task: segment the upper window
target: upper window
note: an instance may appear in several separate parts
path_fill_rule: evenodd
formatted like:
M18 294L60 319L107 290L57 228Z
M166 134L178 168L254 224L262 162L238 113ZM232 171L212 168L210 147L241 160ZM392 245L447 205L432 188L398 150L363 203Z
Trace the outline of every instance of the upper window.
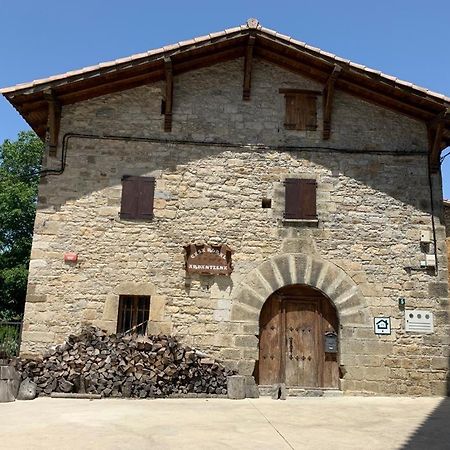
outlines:
M317 129L317 96L321 94L319 91L313 91L294 89L280 89L279 92L285 94L285 119L284 126L286 129L293 130L313 131Z
M291 220L317 220L316 201L316 191L317 185L316 180L310 179L297 179L289 178L285 180L285 206L284 219Z
M153 216L154 191L155 187L155 177L122 176L122 194L121 203L120 218L129 219L144 219L151 220Z
M149 319L150 300L150 296L124 295L119 296L119 306L117 328L117 332L122 333L129 332L139 334L145 334L147 327L147 323Z

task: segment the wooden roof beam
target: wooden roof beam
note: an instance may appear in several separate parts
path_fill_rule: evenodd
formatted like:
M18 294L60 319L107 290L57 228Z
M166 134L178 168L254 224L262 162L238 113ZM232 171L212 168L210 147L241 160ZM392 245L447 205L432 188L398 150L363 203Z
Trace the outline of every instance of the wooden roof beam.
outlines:
M415 119L426 121L432 119L433 116L431 111L425 111L420 108L397 99L390 95L372 91L370 89L354 83L345 79L343 74L336 82L337 88L372 103L406 115Z
M281 43L275 38L264 35L258 35L258 43L262 42L265 48L272 48L272 51L279 53L289 54L292 59L302 60L303 63L312 65L321 70L329 70L326 66L335 65L340 65L346 72L346 77L354 77L353 83L363 86L371 83L370 90L375 86L379 89L385 90L385 92L379 91L380 95L388 95L400 101L405 101L410 100L409 104L422 105L428 109L438 108L443 107L446 101L435 98L431 98L427 94L407 85L401 84L387 78L376 72L371 73L362 69L358 69L351 65L351 61L335 61L334 59L322 54L318 55L316 50L312 50L305 47L300 47L291 43Z
M370 88L364 87L346 79L348 75L344 67L341 75L335 82L335 87L341 90L370 102L420 120L429 120L433 118L433 112L423 111L423 109L396 99L391 95L373 92ZM327 75L323 70L304 63L299 60L294 60L281 54L277 54L270 50L264 49L257 46L255 50L257 55L266 60L295 73L298 73L319 82L326 83L329 77L329 70Z
M429 121L428 126L434 128L442 121L445 123L450 121L450 108L445 108L438 114L436 116L433 120Z
M440 165L440 156L441 152L447 145L444 133L445 133L445 126L446 122L450 117L450 109L446 108L427 124L429 147L429 164L431 173L435 173L439 171Z
M44 98L47 102L48 108L47 124L46 133L46 139L49 150L49 157L56 157L61 114L61 106L59 101L56 96L55 92L51 89L44 91Z
M342 71L342 67L335 65L331 74L323 90L323 139L326 140L330 139L331 131L332 112L333 104L335 83Z
M172 61L170 57L166 57L164 60L165 84L165 92L164 115L164 131L168 132L172 131L172 118L173 96L173 66Z
M254 35L249 35L246 48L244 67L243 95L243 101L250 101L251 89L251 82L252 68L254 49L256 38Z

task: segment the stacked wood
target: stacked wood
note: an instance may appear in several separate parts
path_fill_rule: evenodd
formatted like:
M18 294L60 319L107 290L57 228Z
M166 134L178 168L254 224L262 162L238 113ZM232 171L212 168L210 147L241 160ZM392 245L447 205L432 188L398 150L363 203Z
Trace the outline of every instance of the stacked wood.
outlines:
M103 331L93 327L88 327L82 331L80 335L71 335L65 343L51 350L40 360L19 360L17 364L23 379L29 379L37 384L37 395L49 395L54 392L69 393L73 392L99 394L105 397L161 397L188 394L204 394L225 395L227 391L227 377L235 374L203 353L190 347L182 346L174 337L162 335L154 336L140 336L123 334L109 335Z

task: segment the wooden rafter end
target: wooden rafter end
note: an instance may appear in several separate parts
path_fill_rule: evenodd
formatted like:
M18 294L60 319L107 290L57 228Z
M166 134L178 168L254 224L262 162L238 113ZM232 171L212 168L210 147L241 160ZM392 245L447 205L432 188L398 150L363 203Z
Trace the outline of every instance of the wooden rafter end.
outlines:
M58 138L59 134L61 113L61 106L54 91L52 90L48 90L44 92L44 97L47 102L48 108L48 113L46 133L49 149L49 157L55 157L57 153Z
M243 93L243 101L250 101L251 91L251 80L253 60L253 56L256 37L251 34L248 39L245 56L244 70Z
M443 138L444 126L444 121L440 120L435 126L428 126L429 153L429 161L430 169L431 173L435 173L439 171L440 165L440 155L443 148L444 142Z
M172 129L172 117L173 95L173 67L172 60L168 57L164 59L165 82L166 84L165 93L164 124L164 131L169 133Z
M332 111L335 86L335 83L341 72L342 68L336 65L328 79L323 91L323 139L326 140L330 139L331 131Z

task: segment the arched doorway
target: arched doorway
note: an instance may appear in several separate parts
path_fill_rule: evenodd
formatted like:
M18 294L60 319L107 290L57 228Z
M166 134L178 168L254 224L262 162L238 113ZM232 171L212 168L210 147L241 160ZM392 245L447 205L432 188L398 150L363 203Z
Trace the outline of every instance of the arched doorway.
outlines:
M284 383L288 386L310 388L338 388L339 378L339 373L337 347L333 349L333 341L337 338L339 321L336 310L328 298L320 291L309 286L301 285L290 285L277 290L265 302L260 314L259 353L257 376L259 385L271 385L277 383Z

